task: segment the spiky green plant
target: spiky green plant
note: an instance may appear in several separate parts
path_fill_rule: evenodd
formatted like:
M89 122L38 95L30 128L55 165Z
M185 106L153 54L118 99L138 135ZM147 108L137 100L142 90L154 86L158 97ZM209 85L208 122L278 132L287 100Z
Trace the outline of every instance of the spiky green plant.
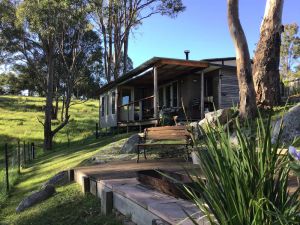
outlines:
M261 118L257 119L255 125L242 126L237 119L235 124L238 141L238 145L233 145L230 140L230 134L220 125L213 129L208 127L206 133L205 145L206 151L199 150L198 155L200 159L199 171L206 179L206 181L196 177L195 186L191 187L186 187L186 192L201 210L205 213L211 224L230 225L260 225L293 224L300 224L300 217L299 188L295 193L290 193L288 189L289 167L289 160L287 155L281 154L279 146L279 134L278 141L274 144L271 143L271 117L266 121ZM194 174L190 172L191 179Z

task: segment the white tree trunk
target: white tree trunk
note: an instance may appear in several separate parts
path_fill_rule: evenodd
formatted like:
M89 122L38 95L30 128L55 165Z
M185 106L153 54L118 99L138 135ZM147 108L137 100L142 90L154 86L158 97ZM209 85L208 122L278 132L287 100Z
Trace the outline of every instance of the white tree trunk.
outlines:
M237 72L237 76L240 90L239 94L240 100L239 108L240 118L251 118L255 117L257 113L257 109L255 99L255 93L253 81L252 76L251 61L247 41L242 27L239 18L239 12L238 8L239 0L227 0L228 12L228 23L231 36L234 43L236 54Z

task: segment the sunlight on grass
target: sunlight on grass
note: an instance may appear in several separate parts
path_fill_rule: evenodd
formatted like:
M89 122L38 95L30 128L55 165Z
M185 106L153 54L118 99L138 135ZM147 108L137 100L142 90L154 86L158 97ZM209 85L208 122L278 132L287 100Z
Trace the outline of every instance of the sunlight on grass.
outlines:
M33 207L26 211L20 214L16 214L15 210L20 201L31 192L40 188L42 184L58 172L72 168L80 164L81 162L90 158L95 154L104 150L109 143L124 139L125 135L119 135L112 137L101 138L96 140L94 136L95 124L98 120L98 101L92 100L82 103L78 102L71 108L70 113L71 117L70 124L55 136L54 141L54 150L50 152L42 152L43 126L38 122L37 118L43 119L43 111L44 99L35 97L1 96L0 101L0 163L1 169L3 164L3 146L6 142L10 143L10 151L16 148L17 140L29 142L35 142L37 149L37 159L26 165L18 179L12 190L9 197L4 201L3 195L0 194L0 224L98 224L117 224L116 220L112 218L100 216L99 200L91 196L86 196L82 195L77 185L73 184L63 187L57 188L58 194L52 198L38 206ZM68 133L71 141L70 146L67 145ZM0 178L4 177L3 170L0 169ZM2 180L0 180L0 193L3 184ZM54 121L53 125L58 125L60 121ZM77 207L75 211L73 205ZM63 212L59 209L63 207Z
M68 169L74 167L84 160L88 159L98 152L106 149L107 145L111 142L115 142L123 139L125 135L119 135L112 137L107 137L100 140L94 145L87 146L83 146L79 148L73 152L71 150L63 151L57 151L46 155L41 157L34 162L33 161L32 167L23 170L19 180L18 184L15 185L13 194L7 201L4 205L4 207L0 214L0 217L4 217L4 222L10 222L14 221L16 223L21 220L24 216L29 215L36 214L39 210L40 206L33 207L29 209L26 213L22 213L19 215L15 213L15 209L23 197L27 195L32 191L36 190L46 181L51 177L60 171ZM39 212L42 214L47 210L48 204L44 204L44 209Z

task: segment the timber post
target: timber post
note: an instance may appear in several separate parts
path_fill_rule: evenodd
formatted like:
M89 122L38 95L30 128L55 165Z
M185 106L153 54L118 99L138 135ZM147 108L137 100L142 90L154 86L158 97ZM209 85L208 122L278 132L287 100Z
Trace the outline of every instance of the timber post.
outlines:
M201 112L201 118L204 118L204 72L202 72L201 75L201 106L200 104L201 110L200 108Z
M20 140L18 140L17 153L18 168L18 172L20 175L21 171L21 157L20 144Z
M24 140L23 142L23 166L25 166L26 162L26 144Z
M99 127L97 122L96 125L96 131L95 136L96 134L96 139L100 138L99 137Z
M32 159L35 159L35 146L33 142L31 144L31 151Z
M9 161L8 154L8 145L6 142L5 147L5 170L6 186L6 192L9 192L9 170L8 166L9 162L7 161Z
M31 161L30 150L30 144L28 141L27 145L27 149L28 161L30 162Z
M158 107L157 109L158 103L157 105L158 99L158 82L157 78L158 79L157 77L158 73L156 65L153 70L154 84L154 98L153 102L154 110L154 118L157 119L158 119Z
M221 102L222 94L222 75L223 77L222 72L222 70L219 70L219 78L218 93L218 109L219 109L221 108L221 104L222 100Z

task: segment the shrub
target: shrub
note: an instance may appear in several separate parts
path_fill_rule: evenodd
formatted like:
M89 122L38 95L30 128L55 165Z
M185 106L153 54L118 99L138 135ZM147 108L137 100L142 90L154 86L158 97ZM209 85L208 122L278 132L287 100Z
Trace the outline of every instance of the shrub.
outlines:
M197 179L194 186L185 188L186 192L201 210L205 213L211 224L230 225L238 225L236 224L251 225L299 224L300 220L300 205L298 200L299 194L299 189L293 193L289 193L288 186L289 171L289 159L287 155L280 154L279 141L272 146L271 139L271 117L269 117L266 123L262 118L257 119L255 126L245 125L242 128L238 120L235 120L236 130L239 146L233 146L230 142L230 134L220 125L215 129L208 128L204 146L207 151L199 150L198 155L200 159L199 171L194 171L201 173L207 180ZM251 131L249 136L249 128Z

